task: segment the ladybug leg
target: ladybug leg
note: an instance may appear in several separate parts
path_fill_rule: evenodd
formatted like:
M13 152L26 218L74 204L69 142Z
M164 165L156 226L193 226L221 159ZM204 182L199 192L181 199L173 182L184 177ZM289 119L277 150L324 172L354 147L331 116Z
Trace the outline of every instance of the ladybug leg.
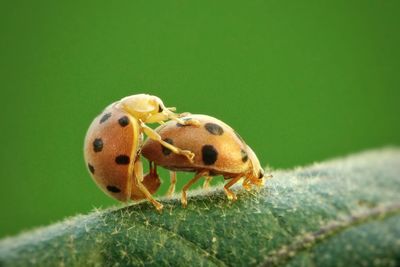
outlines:
M224 186L224 190L229 200L235 201L237 198L235 193L231 190L229 188L239 181L242 177L243 176L238 176L233 178Z
M244 189L245 187L245 190L249 191L251 189L250 180L251 179L247 178L243 181L242 185Z
M140 122L140 124L144 132L149 138L159 142L160 144L169 149L174 153L182 155L188 158L188 160L192 163L193 163L193 159L195 155L194 153L188 150L183 150L170 144L169 143L164 141L159 134L149 127L142 122Z
M203 176L208 176L208 171L200 171L202 172L198 172L187 184L185 184L182 190L181 202L184 207L188 206L187 205L187 196L186 192L190 187L191 186L196 182Z
M168 115L161 113L151 114L148 118L145 119L146 124L147 123L156 123L168 120Z
M183 125L189 125L200 126L200 122L199 121L194 119L182 120L181 117L186 116L191 114L189 113L176 114L169 109L168 110L163 112L149 115L145 120L146 123L160 123L164 121L171 120L177 121L179 123Z
M175 190L176 180L176 172L174 171L170 171L170 185L169 187L166 195L169 197L170 197L174 194Z
M178 117L173 117L175 118L169 118L172 120L176 121L180 124L185 125L192 125L198 127L201 125L199 121L194 119L188 119L184 120Z
M153 176L157 175L157 166L154 162L150 161L149 162L149 173Z
M143 180L143 168L141 160L139 158L134 164L134 182L135 184L138 188L145 196L155 207L158 211L161 211L163 209L163 205L154 199L150 192L148 190L143 184L142 182Z
M212 176L205 176L205 179L203 185L203 189L207 190L209 187L211 179L212 181Z
M186 125L200 126L200 122L198 120L192 119L186 119L184 120L180 118L183 117L190 115L190 113L186 112L185 113L177 114L173 112L169 109L163 111L163 113L166 114L166 115L169 120L173 120L179 123L179 124Z

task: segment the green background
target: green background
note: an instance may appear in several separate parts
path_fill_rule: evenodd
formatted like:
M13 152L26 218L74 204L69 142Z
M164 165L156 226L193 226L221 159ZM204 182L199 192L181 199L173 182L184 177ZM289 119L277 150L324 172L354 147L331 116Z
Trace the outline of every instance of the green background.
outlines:
M17 1L0 3L0 72L1 78L0 185L0 236L10 235L35 226L47 224L75 214L87 212L96 207L104 207L117 203L100 191L91 180L83 161L83 139L90 122L105 106L125 96L138 93L148 93L158 95L167 106L176 106L180 112L187 111L215 116L234 127L254 149L263 164L278 168L288 168L374 147L400 143L399 105L400 63L400 1L394 1L258 1L182 1L127 1L101 2ZM188 179L184 175L180 185ZM160 192L165 192L166 182Z

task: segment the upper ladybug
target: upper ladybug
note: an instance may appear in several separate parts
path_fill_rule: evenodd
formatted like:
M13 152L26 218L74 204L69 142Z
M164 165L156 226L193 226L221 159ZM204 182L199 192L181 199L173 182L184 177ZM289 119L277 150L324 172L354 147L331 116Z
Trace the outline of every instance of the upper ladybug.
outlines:
M89 128L86 135L84 145L84 153L85 161L93 179L102 190L112 197L122 201L126 201L130 199L141 199L146 198L154 204L157 209L162 209L162 205L151 196L159 187L160 181L156 179L143 179L143 172L142 163L140 159L140 149L143 139L143 133L162 146L174 153L182 155L183 158L189 162L193 160L194 154L190 151L181 149L162 140L158 133L148 127L145 123L161 123L167 120L173 120L184 125L189 124L197 125L198 124L195 120L187 121L180 119L180 115L173 113L174 108L166 108L163 103L158 97L145 94L139 94L126 97L110 105L98 116L94 119Z
M169 191L170 195L173 191L175 186L175 171L185 171L196 172L196 176L184 186L182 193L182 204L186 205L187 201L186 196L186 190L194 183L203 176L207 178L207 184L211 176L218 175L223 175L225 179L231 179L224 187L226 193L229 199L235 200L237 196L228 188L244 177L243 186L248 189L250 184L257 185L263 185L264 172L260 165L259 161L254 152L232 128L223 122L215 118L205 115L190 115L190 116L180 118L185 121L195 120L200 123L195 127L171 121L167 122L156 129L156 132L161 136L164 141L186 150L192 151L195 155L193 162L189 162L181 155L171 153L172 151L162 146L153 140L147 139L142 148L142 155L155 164L171 170L171 185ZM158 181L158 176L153 168L147 178L149 179L154 178Z

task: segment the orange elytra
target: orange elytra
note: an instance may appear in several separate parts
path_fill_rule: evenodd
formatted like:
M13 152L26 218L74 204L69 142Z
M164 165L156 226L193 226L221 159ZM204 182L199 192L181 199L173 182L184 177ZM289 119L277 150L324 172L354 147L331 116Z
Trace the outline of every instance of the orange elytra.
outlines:
M158 188L160 184L160 180L153 178L144 178L142 164L140 156L140 150L143 143L143 134L147 135L149 138L174 153L181 155L189 162L193 161L194 154L190 151L181 149L162 140L158 133L147 126L146 123L163 123L164 121L171 120L184 125L189 124L196 125L197 121L185 121L180 118L181 115L174 113L174 108L166 108L161 100L155 96L144 94L131 95L111 104L93 120L87 132L84 143L84 156L87 167L93 179L100 188L108 195L120 201L136 200L147 198L158 210L162 210L162 204L155 200L152 195Z

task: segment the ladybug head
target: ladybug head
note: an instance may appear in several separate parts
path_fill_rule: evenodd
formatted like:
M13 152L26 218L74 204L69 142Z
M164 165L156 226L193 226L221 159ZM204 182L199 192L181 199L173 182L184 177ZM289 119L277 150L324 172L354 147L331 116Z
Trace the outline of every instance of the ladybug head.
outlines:
M247 147L247 151L249 159L251 163L251 167L247 176L252 184L259 186L263 186L265 181L264 169L262 168L258 159L256 155L252 149L248 146Z
M138 119L146 120L149 115L154 115L158 113L162 113L166 110L168 110L164 105L161 99L155 96L146 94L137 94L126 97L122 99L117 103L117 107L121 108L130 114L134 117Z

